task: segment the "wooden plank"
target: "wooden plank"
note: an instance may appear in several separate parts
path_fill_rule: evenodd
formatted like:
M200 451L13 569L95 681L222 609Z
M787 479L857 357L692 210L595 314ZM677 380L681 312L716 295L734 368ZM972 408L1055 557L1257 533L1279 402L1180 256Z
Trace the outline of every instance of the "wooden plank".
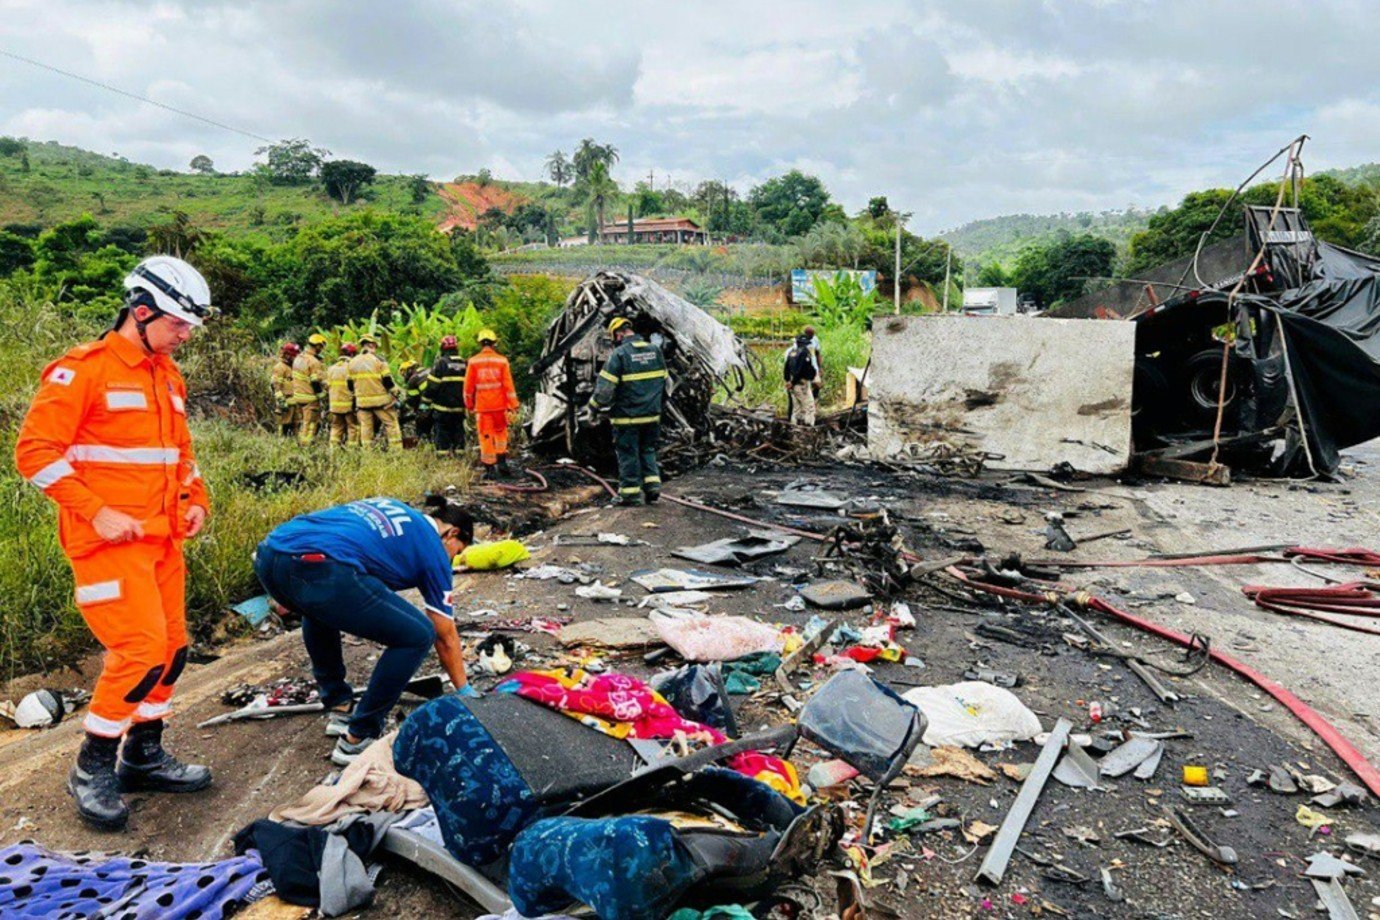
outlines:
M1220 464L1202 463L1153 455L1137 455L1133 460L1135 470L1144 475L1157 476L1215 486L1228 486L1232 483L1230 467Z

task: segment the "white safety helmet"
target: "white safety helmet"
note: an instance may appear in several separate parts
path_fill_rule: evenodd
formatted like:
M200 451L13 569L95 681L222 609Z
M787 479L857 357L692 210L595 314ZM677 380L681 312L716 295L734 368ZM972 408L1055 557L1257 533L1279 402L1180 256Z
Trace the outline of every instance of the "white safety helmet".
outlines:
M124 280L124 287L129 291L143 290L150 295L159 310L197 327L202 326L204 319L214 313L209 287L203 276L187 262L171 256L160 255L147 258L138 264Z

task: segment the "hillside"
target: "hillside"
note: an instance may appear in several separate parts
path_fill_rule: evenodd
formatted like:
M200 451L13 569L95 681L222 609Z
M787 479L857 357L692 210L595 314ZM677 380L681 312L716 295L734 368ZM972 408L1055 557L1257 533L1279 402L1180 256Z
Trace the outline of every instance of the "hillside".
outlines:
M276 186L250 174L202 174L163 170L51 142L30 142L27 147L29 169L25 170L21 155L0 156L0 225L47 226L90 213L103 225L143 227L164 220L169 210L185 211L197 226L236 235L275 232L347 209L327 197L318 186ZM409 176L380 175L359 202L348 205L348 209L367 207L421 215L439 220L449 206L434 190L420 206L413 203Z
M1010 268L1022 248L1030 244L1048 241L1060 234L1090 234L1110 240L1123 250L1133 234L1144 229L1153 211L1132 208L1122 211L1085 212L1044 215L1014 214L974 221L940 234L965 260L985 264L996 262Z

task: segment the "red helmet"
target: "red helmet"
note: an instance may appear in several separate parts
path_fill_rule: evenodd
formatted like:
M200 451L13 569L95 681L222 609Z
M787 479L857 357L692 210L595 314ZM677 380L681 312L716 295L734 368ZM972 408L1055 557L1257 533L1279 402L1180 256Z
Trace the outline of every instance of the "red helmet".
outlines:
M444 335L440 342L440 349L443 351L454 351L458 349L458 341L456 335Z
M300 346L293 342L287 342L282 345L281 350L282 355L289 357L294 357L300 353Z
M358 353L358 348L354 343L348 342L344 342L340 347L340 352L345 355L353 356Z

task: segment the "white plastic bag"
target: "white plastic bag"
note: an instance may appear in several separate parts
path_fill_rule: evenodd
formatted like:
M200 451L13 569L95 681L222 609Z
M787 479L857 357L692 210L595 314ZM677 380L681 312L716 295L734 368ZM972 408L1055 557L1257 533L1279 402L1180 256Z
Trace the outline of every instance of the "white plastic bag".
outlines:
M929 747L944 746L980 747L985 744L1004 744L1011 741L1031 740L1042 731L1038 717L1010 691L982 681L970 681L947 685L914 688L903 694L903 698L921 710L929 723L922 742Z

